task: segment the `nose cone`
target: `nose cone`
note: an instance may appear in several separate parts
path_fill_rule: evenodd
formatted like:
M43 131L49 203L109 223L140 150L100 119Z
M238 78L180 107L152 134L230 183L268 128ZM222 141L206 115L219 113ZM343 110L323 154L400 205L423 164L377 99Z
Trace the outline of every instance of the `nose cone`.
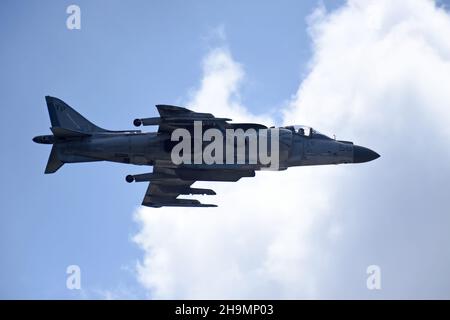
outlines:
M380 157L380 155L372 150L371 149L355 145L354 144L353 151L353 163L359 163L368 162L376 159Z

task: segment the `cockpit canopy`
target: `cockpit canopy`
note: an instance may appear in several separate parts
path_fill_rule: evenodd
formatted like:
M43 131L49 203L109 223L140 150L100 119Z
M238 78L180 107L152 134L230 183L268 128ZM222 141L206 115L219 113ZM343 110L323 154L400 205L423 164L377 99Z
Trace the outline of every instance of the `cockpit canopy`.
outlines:
M310 127L302 125L290 125L292 126L287 126L283 127L283 128L291 131L296 134L308 137L316 138L321 139L331 139L331 138L317 131Z

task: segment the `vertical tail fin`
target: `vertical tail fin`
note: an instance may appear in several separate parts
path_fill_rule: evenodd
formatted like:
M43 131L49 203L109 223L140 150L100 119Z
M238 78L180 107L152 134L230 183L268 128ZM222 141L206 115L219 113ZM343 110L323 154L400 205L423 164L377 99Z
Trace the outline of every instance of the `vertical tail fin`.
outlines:
M106 132L111 132L93 124L72 108L63 101L57 98L49 96L45 96L52 127L50 128L53 134L54 135L43 135L34 137L33 141L40 144L53 144L52 149L45 170L46 174L54 173L66 163L84 162L93 161L98 161L100 160L74 155L67 157L62 151L63 145L67 139L82 139L95 133Z
M62 138L72 137L89 136L91 133L107 131L93 124L63 101L57 98L49 96L45 97L52 127L51 129L55 137L64 137ZM45 171L46 174L54 173L65 164L61 159L58 153L58 140L52 140L53 145L47 164ZM45 139L37 137L34 141L40 143L46 142Z
M107 131L93 124L72 108L63 101L57 98L49 96L45 96L48 109L52 127L61 128L77 132L87 133L98 132L102 132Z

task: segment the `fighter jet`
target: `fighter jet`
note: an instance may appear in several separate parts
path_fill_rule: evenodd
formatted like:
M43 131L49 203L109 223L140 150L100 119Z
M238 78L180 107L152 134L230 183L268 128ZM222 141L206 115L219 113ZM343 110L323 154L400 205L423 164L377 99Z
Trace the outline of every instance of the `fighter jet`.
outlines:
M111 131L96 126L60 99L53 97L45 96L51 123L51 135L34 136L33 141L40 144L51 144L52 148L45 171L46 174L54 173L66 163L74 163L100 161L108 161L136 165L153 166L153 172L126 176L126 182L150 182L141 205L156 208L168 206L181 207L213 207L217 205L200 203L198 200L177 198L181 195L215 195L214 190L190 187L195 181L222 181L235 182L244 177L255 177L255 171L267 169L272 165L251 155L256 151L260 153L265 150L277 163L275 170L284 170L294 166L360 163L371 161L378 158L379 154L365 147L355 145L351 142L333 139L309 127L303 126L267 127L261 124L247 123L230 123L231 119L216 117L209 113L198 113L182 107L167 105L156 105L160 117L134 119L134 126L158 126L157 132L143 132L139 130ZM180 151L181 134L193 134L190 140L184 141L184 147L195 145L191 151L181 148L183 152L174 152L175 148ZM214 140L217 148L208 155L215 157L213 162L203 157L209 146L209 151ZM238 134L228 142L229 130L243 134L242 145L238 145ZM220 151L231 147L232 155L228 160L228 150L222 155ZM256 148L251 149L251 137L256 137ZM212 133L205 140L206 133L210 128ZM205 133L199 138L198 129ZM181 156L181 162L179 157L174 160L174 155ZM260 144L266 138L266 144ZM239 156L241 161L236 161Z

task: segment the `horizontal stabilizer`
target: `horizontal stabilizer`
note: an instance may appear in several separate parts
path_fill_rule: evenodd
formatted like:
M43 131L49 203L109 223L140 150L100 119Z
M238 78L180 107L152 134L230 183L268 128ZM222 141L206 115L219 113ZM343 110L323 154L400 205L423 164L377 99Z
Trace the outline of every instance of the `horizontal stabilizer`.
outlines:
M53 146L49 157L47 165L45 170L45 174L48 174L56 172L64 163L59 159L55 146Z
M55 137L63 138L67 138L86 137L91 136L91 134L86 133L72 130L60 127L52 127L50 128Z

